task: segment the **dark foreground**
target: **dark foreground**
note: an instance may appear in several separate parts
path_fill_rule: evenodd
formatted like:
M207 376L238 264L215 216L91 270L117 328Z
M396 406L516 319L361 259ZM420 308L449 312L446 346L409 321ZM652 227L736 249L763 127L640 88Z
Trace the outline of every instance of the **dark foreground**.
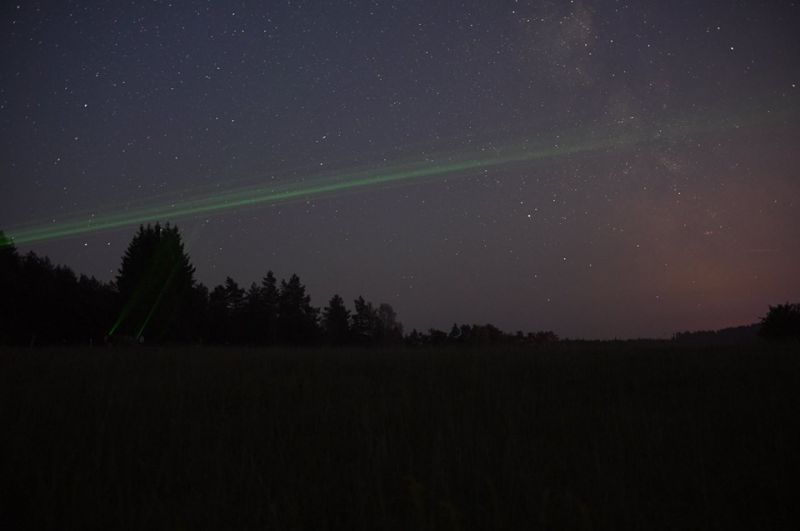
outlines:
M800 352L795 348L697 350L617 345L556 346L543 351L262 351L242 349L170 349L0 350L0 529L346 529L664 529L791 529L798 525L800 450Z

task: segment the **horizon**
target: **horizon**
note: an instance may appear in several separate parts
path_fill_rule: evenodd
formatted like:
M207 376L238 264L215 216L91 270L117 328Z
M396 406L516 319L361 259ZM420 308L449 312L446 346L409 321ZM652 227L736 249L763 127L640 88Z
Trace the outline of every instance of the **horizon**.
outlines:
M622 337L618 336L600 337L584 337L564 336L557 330L548 330L555 333L561 341L657 341L672 340L680 333L716 333L738 328L745 328L760 325L760 318L748 323L734 324L713 328L690 328L675 331L662 337L640 336ZM484 322L452 322L444 326L408 327L399 314L399 323L405 327L405 336L415 330L421 333L426 333L431 330L439 330L447 333L453 325L468 325L473 326L496 325L498 324L490 321ZM119 270L115 271L114 275L109 279L100 278L95 275L76 270L68 264L52 261L50 257L36 253L33 248L21 253L12 240L11 244L15 247L20 256L32 252L41 258L49 259L55 267L67 267L78 276L85 275L107 284L115 284ZM369 302L380 304L385 301L373 300L365 293L359 293L351 298L343 297L347 308L352 309L355 299L362 296ZM342 295L336 292L324 300L319 300L310 292L312 306L323 309L333 295ZM227 274L218 282L209 284L196 277L196 282L205 286L210 292L214 287L223 285ZM233 278L241 288L246 291L251 284L260 284L261 278L248 282L240 282L239 279ZM519 329L524 333L532 333L546 331L546 329L533 327L528 329ZM279 282L288 279L292 273L284 275L275 275ZM508 334L515 334L518 329L506 329L500 326L501 331ZM171 225L179 228L177 224L165 223L161 226ZM300 279L305 283L306 279Z

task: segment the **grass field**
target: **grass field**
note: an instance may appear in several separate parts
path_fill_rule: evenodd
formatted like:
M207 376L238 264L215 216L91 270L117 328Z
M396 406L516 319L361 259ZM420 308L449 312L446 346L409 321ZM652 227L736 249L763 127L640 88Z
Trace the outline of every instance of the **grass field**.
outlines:
M564 345L531 351L513 350L459 351L277 350L189 348L0 349L0 529L345 529L616 529L797 529L800 500L800 353L797 348L683 349L616 344Z

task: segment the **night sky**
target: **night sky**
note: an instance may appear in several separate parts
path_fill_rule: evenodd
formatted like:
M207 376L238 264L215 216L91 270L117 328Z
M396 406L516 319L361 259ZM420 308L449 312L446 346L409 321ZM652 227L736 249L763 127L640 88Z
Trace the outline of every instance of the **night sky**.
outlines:
M509 332L551 329L563 337L669 337L673 332L753 323L773 304L800 301L800 9L797 2L718 1L347 1L179 2L2 2L0 87L0 228L15 238L20 252L32 251L104 280L113 279L127 244L143 219L170 221L181 228L199 280L211 287L230 275L245 287L272 269L280 279L297 272L319 307L334 294L392 304L407 329L448 328L454 323L492 323Z

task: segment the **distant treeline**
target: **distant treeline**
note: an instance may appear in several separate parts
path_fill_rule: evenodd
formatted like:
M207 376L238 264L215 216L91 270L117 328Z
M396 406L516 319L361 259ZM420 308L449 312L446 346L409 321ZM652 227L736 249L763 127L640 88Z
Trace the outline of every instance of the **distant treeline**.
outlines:
M244 288L231 278L210 290L197 280L177 227L157 224L140 227L127 248L115 281L105 282L72 271L32 252L22 256L0 230L0 344L34 345L53 344L200 343L250 345L389 345L428 346L539 345L558 341L558 337L550 331L509 334L492 325L453 325L449 332L435 329L405 333L394 309L387 303L374 305L359 295L350 310L340 295L334 295L322 310L311 305L309 294L297 274L279 281L270 270L260 281ZM758 324L715 331L683 332L672 337L675 343L690 345L743 344L762 338L795 341L800 339L800 304L787 303L769 308L768 314Z
M559 338L552 332L506 334L494 325L454 325L449 332L433 329L405 334L394 309L387 303L374 305L359 295L350 310L340 295L334 295L323 309L312 306L306 288L296 274L279 281L270 270L260 281L244 288L231 278L210 290L194 278L195 271L185 250L178 227L156 224L140 227L127 248L115 281L105 282L72 271L32 252L21 256L10 240L0 234L0 344L44 345L57 344L200 343L250 345L356 345L461 346L495 344L529 345L553 342Z
M675 334L673 338L674 342L684 345L696 346L715 345L737 345L753 343L758 341L761 324L753 324L716 330L688 331Z
M800 341L800 304L783 303L776 306L770 306L767 315L762 318L759 323L716 330L709 330L677 333L673 337L673 342L683 345L692 346L718 346L751 344L763 339L774 341Z
M511 334L506 333L491 324L481 325L462 325L454 324L448 333L444 331L433 328L424 333L414 330L404 338L406 343L413 346L471 346L494 345L538 345L556 342L560 339L553 331L530 332L526 334L521 331Z

